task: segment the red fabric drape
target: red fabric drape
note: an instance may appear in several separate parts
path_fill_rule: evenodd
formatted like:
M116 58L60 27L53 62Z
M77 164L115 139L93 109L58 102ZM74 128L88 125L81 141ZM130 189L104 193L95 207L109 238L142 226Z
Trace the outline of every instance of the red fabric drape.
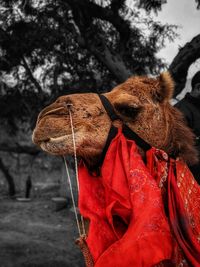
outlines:
M200 266L200 245L197 241L194 231L196 226L198 231L200 224L199 218L200 218L199 212L200 214L200 205L196 211L196 212L188 216L185 208L184 207L184 203L181 197L181 193L178 187L173 168L176 163L172 160L170 160L170 163L168 179L168 202L170 223L175 237L180 247L183 251L186 257L192 266L196 267ZM187 188L188 195L190 203L198 201L199 195L197 199L195 199L192 193L191 188ZM180 165L180 163L176 167L177 171L179 168L183 169L185 165ZM189 180L190 172L187 173L189 174L184 178ZM192 221L190 226L190 220L194 220ZM200 236L197 235L197 239ZM200 190L199 193L200 194ZM192 226L193 223L193 227Z
M92 177L83 163L79 167L79 181L80 185L79 200L79 208L82 215L90 220L90 225L87 240L87 244L94 259L95 267L101 267L160 266L164 266L165 261L167 266L175 266L180 263L184 262L183 252L195 266L200 266L198 258L199 247L196 238L199 233L200 222L195 210L193 215L195 224L192 231L190 221L185 228L180 226L181 218L179 217L180 213L184 218L188 218L188 214L185 210L183 203L183 199L185 196L184 186L178 187L176 179L173 172L176 161L169 166L167 153L153 148L147 152L146 158L147 162L145 165L139 153L135 142L131 140L127 140L119 129L118 135L113 140L107 152L101 171L101 176L97 177ZM200 193L198 187L190 175L193 186ZM178 173L181 175L183 166L179 163ZM165 214L165 209L169 210L169 221ZM167 204L167 199L169 204L164 207L163 203ZM167 179L168 181L168 193L167 190ZM182 239L182 230L184 234ZM162 261L163 265L159 265ZM188 266L186 262L184 266Z

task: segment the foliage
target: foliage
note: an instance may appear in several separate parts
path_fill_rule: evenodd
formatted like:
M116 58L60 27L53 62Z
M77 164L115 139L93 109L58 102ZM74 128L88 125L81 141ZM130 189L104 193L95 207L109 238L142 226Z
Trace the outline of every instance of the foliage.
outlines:
M141 0L139 3L139 7L143 8L148 12L152 10L152 9L156 12L161 10L163 4L167 3L167 0L151 0L153 1L145 0Z
M197 3L197 8L200 9L200 0L195 0Z
M15 135L18 127L24 123L30 126L29 127L22 127L25 129L20 129L24 131L24 132L29 131L30 127L32 129L34 128L37 115L41 109L41 106L46 106L49 100L49 95L45 94L38 95L38 93L27 89L23 90L18 90L18 88L6 88L6 93L2 93L0 99L0 107L1 105L0 113L0 117L2 121L1 126L4 126L7 130L10 135ZM19 116L20 114L20 120L18 116Z
M2 82L6 82L4 76L9 73L15 82L15 86L11 88L7 85L0 98L1 110L1 118L7 117L12 126L16 126L15 117L23 119L33 118L38 111L39 106L47 103L47 96L52 99L61 94L75 92L80 88L84 91L102 92L111 89L115 83L122 81L131 74L157 73L166 65L156 54L165 44L166 39L173 40L176 35L176 25L162 25L159 21L155 21L150 14L151 10L158 12L166 1L162 0L145 1L145 0L135 1L135 5L129 7L125 0L108 0L104 1L86 0L49 0L45 1L37 0L0 0L1 11L0 22L0 68ZM142 9L147 10L146 15ZM123 76L118 75L123 72Z

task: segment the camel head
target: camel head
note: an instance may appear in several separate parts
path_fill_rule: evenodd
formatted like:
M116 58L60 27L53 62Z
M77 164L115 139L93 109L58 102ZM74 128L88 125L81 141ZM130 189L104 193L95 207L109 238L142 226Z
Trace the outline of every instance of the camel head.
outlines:
M190 129L184 124L182 116L179 111L170 105L169 101L173 95L174 85L169 73L165 72L156 78L150 78L142 76L135 76L130 78L125 82L119 85L109 92L104 94L113 106L121 120L114 122L116 127L121 127L122 121L126 124L142 138L151 145L164 150L170 154L175 154L190 164L195 163L197 159L197 153L193 146L194 142L194 137ZM77 155L92 165L97 160L101 153L106 142L111 125L111 121L104 108L97 94L91 93L86 93L82 94L76 94L61 96L53 103L42 110L38 117L36 126L33 135L33 142L39 146L45 151L52 154L57 155L73 154L73 145L69 109L72 116L77 151Z

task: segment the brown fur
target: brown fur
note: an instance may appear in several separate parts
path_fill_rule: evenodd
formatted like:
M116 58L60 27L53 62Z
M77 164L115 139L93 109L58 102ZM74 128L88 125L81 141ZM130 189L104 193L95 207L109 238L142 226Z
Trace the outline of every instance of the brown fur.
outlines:
M179 111L170 105L169 101L173 94L174 85L169 73L167 72L162 74L157 78L140 77L138 76L132 77L124 83L117 86L110 92L105 94L112 104L124 123L125 123L132 129L142 138L153 146L164 150L168 153L180 157L187 163L192 164L197 161L197 153L194 147L194 136L189 128L184 124L182 116ZM39 115L36 127L33 134L33 141L44 150L55 155L73 154L73 147L68 109L66 105L70 103L73 105L71 109L73 120L76 139L77 155L81 157L92 164L95 164L105 144L111 124L111 122L97 95L92 93L78 94L62 96L55 102L43 110ZM122 122L118 122L119 128Z

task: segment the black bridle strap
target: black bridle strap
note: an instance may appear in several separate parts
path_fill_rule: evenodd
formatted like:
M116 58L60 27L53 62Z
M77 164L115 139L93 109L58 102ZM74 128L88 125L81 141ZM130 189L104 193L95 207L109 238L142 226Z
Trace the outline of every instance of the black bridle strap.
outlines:
M127 137L129 139L134 140L136 144L144 150L146 151L150 149L151 147L151 145L149 144L139 136L126 125L123 122L123 126L122 131L126 138ZM120 120L122 119L116 114L116 113L112 105L107 98L103 95L99 95L99 97L107 113L111 120L111 121ZM113 128L118 129L112 125L111 130L108 135L107 144L107 145L105 149L104 150L104 154L105 154L109 145L108 144L110 144L112 139L113 139L116 134L116 130ZM113 134L115 131L115 135ZM112 132L112 136L111 134Z
M103 95L99 95L99 97L107 113L111 120L112 121L114 121L120 119L118 115L116 114L114 109L112 105L107 98Z
M108 137L107 138L106 143L104 147L99 160L98 165L101 166L103 162L108 149L110 145L110 144L117 134L118 133L118 129L115 126L111 125L111 127L109 131Z
M129 139L134 140L137 145L145 151L149 150L150 148L151 150L151 145L148 143L143 139L139 136L127 126L128 125L123 124L123 128L122 131L125 137Z

